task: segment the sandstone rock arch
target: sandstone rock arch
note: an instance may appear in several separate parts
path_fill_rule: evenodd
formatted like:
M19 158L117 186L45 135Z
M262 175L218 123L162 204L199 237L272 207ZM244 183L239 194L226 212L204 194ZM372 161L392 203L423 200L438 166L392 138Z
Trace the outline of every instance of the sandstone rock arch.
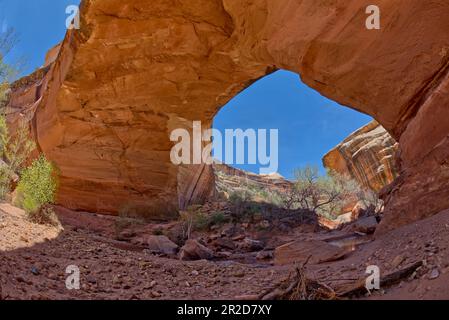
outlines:
M169 161L169 133L173 127L187 126L194 119L209 125L221 106L255 80L277 69L286 69L300 74L303 81L330 99L373 116L400 142L402 175L384 195L388 201L385 227L413 221L449 207L448 127L449 67L449 3L444 0L375 0L382 13L381 30L367 30L365 8L374 1L361 0L108 0L83 0L81 8L81 29L69 31L59 49L49 56L47 69L16 86L10 108L21 108L33 113L32 128L39 146L61 169L61 186L57 201L69 208L113 213L126 202L155 207L150 212L155 217L192 202L206 198L213 184L208 167L175 167Z

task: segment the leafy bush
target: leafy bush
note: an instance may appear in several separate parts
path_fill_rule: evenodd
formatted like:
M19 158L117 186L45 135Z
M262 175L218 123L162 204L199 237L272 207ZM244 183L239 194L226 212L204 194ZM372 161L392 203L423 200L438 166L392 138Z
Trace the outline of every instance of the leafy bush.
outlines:
M0 200L4 200L6 196L10 190L11 176L10 170L4 162L0 162Z
M143 225L145 223L143 218L139 218L139 213L135 205L128 203L120 208L118 212L118 216L115 220L114 224L115 234L116 239L120 239L122 232L127 229L131 229L135 227Z
M28 213L33 213L40 210L43 205L54 202L57 185L57 181L54 166L42 155L34 161L31 165L22 171L17 189L18 193L18 204Z
M200 206L191 206L185 211L180 212L180 219L182 223L183 227L184 239L190 239L191 235L193 231L198 231L205 230L208 226L208 219L206 215L200 211Z
M294 187L283 195L283 201L285 209L301 209L311 211L327 217L333 217L339 214L344 207L348 204L359 200L363 200L370 202L377 197L373 192L367 191L360 187L356 181L346 176L330 171L324 176L319 175L318 168L307 166L307 167L296 170L295 175Z
M13 178L20 170L31 153L35 148L35 143L29 139L28 130L24 123L20 124L13 137L10 136L5 117L0 114L0 199L4 199L6 195L10 190Z
M246 189L240 189L232 192L229 197L229 201L234 205L238 206L244 203L251 201L253 197L252 196L251 192L250 192Z
M214 212L210 214L205 213L201 211L201 206L190 206L187 210L180 213L180 219L182 223L183 235L185 239L189 239L192 232L197 231L206 231L211 227L215 225L221 225L230 221L230 219L225 213L221 212Z
M211 214L209 218L209 226L211 226L218 225L216 226L222 225L230 221L230 219L225 213L221 212L215 212Z

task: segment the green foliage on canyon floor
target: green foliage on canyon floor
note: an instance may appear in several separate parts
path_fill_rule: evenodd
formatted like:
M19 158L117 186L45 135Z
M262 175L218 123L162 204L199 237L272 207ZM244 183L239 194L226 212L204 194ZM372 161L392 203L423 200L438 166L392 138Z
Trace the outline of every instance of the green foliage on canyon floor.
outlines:
M55 174L55 169L52 163L46 159L44 155L41 155L40 157L33 161L31 165L26 168L21 172L17 190L18 203L27 213L32 214L37 212L45 205L54 202L57 185L57 180Z

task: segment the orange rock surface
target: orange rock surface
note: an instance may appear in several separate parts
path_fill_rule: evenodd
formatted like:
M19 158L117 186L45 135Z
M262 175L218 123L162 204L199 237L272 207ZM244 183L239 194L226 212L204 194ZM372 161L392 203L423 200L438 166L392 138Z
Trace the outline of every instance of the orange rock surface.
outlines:
M377 192L392 182L398 174L398 169L396 163L396 154L398 145L394 139L386 132L384 128L375 121L373 121L350 135L345 140L323 157L323 163L326 168L333 170L343 175L346 175L356 180L360 185Z

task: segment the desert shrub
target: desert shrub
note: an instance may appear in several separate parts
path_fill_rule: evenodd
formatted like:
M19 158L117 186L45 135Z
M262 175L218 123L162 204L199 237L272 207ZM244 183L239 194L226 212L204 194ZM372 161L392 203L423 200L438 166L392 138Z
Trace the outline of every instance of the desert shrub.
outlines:
M217 225L222 225L230 221L230 217L228 217L225 213L221 212L214 212L210 214L205 213L201 211L201 206L190 206L187 210L180 213L180 219L183 231L183 236L185 239L189 239L193 231L205 231L209 230L212 226Z
M156 221L164 221L168 219L174 219L178 218L177 210L174 205L170 202L163 199L151 199L151 201L133 202L129 202L124 204L120 209L118 215L127 218L133 218L141 221L145 223L148 223Z
M26 159L30 156L31 152L35 149L35 144L29 137L27 128L25 124L21 123L12 138L9 133L5 117L0 114L0 199L4 199L6 195L10 190L12 181L14 176L19 173L25 163Z
M186 211L180 212L180 218L182 225L184 239L190 239L192 232L205 230L209 225L209 221L207 215L200 210L200 206L189 206Z
M220 212L214 212L210 215L209 220L209 226L213 226L215 225L219 226L224 224L230 221L230 219L225 213L218 211Z
M117 218L115 219L114 226L115 236L118 240L122 232L127 229L136 227L145 224L143 218L139 218L139 211L134 204L127 203L119 209Z
M54 202L57 185L57 180L54 166L42 155L31 163L32 164L21 172L19 183L17 188L19 205L29 214L40 210L42 206L49 204Z
M283 207L283 200L281 191L275 190L274 191L268 192L268 198L267 196L268 202L268 203L272 204L279 208Z
M4 200L6 196L10 190L11 176L10 172L7 166L2 162L0 162L0 200Z
M283 205L286 209L298 209L307 210L329 218L334 218L349 203L363 199L368 202L373 201L374 196L372 192L367 191L360 187L356 181L346 176L330 171L325 175L320 175L317 167L306 166L295 171L295 179L293 188L285 192L282 197Z
M247 202L251 201L253 197L252 196L251 192L250 192L246 189L240 189L238 190L232 191L229 196L229 200L233 205L238 206Z
M210 224L208 215L206 213L198 212L193 216L193 230L198 231L204 231L208 229Z
M6 102L7 93L9 88L8 84L0 81L0 108L3 110L5 102Z

